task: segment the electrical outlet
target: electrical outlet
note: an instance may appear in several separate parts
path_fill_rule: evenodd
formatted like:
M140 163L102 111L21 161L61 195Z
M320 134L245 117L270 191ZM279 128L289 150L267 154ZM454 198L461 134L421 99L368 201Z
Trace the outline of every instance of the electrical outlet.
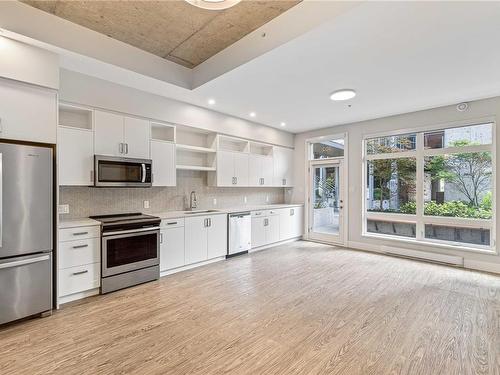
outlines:
M150 207L150 201L148 200L144 200L143 203L143 208L145 209L149 209Z
M216 206L217 204L217 199L215 198L213 198L213 205Z
M269 203L269 197L270 196L266 195L266 203Z
M63 204L65 205L58 205L58 213L61 214L69 214L69 205L67 204Z
M244 202L246 205L247 201L247 196L244 196Z

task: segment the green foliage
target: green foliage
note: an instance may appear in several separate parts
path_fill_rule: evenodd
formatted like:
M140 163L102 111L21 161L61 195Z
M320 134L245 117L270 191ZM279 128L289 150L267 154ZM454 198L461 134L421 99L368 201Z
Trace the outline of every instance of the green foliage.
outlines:
M451 201L440 204L433 201L424 203L424 214L430 216L435 216L458 217L464 218L487 219L491 219L492 216L491 205L488 209L487 204L483 207L475 207L467 204L461 201ZM409 214L416 214L416 202L408 202L400 206L400 213Z
M486 211L491 211L492 209L492 192L490 191L488 191L483 198L480 205L481 208Z

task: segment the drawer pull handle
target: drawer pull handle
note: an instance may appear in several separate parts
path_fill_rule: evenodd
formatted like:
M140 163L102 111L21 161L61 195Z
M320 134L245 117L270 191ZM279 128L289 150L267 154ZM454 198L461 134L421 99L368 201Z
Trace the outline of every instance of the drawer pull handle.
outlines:
M76 232L72 234L75 236L84 235L88 234L87 230L86 232Z
M82 244L84 245L79 245L73 246L73 249L76 249L85 248L89 246L88 244Z
M84 274L90 272L87 270L82 270L84 271L74 272L73 275L75 276Z
M168 222L167 225L175 225L179 222Z

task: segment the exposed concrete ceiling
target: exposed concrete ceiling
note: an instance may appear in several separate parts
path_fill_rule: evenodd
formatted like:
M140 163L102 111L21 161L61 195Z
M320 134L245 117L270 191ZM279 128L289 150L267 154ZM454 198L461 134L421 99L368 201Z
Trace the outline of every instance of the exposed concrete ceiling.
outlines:
M223 11L204 10L191 5L183 0L161 1L93 1L58 0L54 1L21 0L25 3L42 10L153 54L188 67L193 68L281 14L300 2L302 0L266 0L262 1L244 0L235 6Z

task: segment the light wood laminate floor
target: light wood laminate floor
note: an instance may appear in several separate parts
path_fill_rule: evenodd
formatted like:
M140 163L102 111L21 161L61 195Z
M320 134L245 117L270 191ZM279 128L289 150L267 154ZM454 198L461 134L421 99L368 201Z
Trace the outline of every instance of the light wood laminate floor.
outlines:
M92 297L79 304L66 307L47 318L32 320L0 328L0 374L322 374L458 374L463 375L500 374L500 277L442 266L302 242L298 242L162 278L158 281L103 296Z

